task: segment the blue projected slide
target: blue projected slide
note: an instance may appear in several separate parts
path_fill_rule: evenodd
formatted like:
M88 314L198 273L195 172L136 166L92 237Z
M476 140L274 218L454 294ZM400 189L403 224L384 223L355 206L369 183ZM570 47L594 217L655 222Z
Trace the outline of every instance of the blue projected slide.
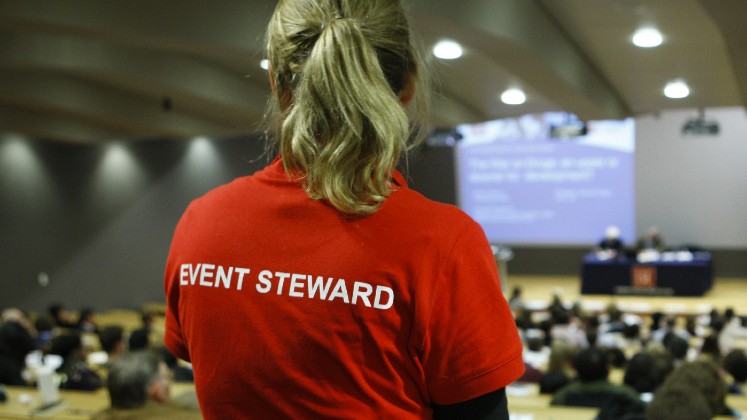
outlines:
M457 190L459 206L481 224L491 242L503 244L548 245L592 244L600 240L607 226L614 225L620 229L623 242L635 241L635 214L634 169L635 134L634 119L586 122L585 135L573 125L580 122L569 113L544 113L456 127L463 139L456 145Z

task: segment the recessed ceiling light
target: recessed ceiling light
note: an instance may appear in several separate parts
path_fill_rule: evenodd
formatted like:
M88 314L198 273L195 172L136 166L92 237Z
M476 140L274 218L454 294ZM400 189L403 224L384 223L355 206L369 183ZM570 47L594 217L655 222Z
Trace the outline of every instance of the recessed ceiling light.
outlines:
M690 90L688 86L684 81L680 80L676 80L667 83L664 89L664 95L669 98L677 99L682 98L689 96Z
M657 29L651 28L642 28L635 32L632 38L632 41L636 46L644 48L650 48L658 46L663 42L663 38L661 33Z
M526 100L526 96L524 92L520 89L515 88L511 88L504 91L501 95L501 99L503 103L510 105L516 105L523 104Z
M442 40L435 45L433 49L433 53L437 58L446 59L455 59L461 57L463 52L461 45L454 41L448 40Z
M260 62L260 67L265 70L268 70L269 66L269 60L267 59L262 59Z

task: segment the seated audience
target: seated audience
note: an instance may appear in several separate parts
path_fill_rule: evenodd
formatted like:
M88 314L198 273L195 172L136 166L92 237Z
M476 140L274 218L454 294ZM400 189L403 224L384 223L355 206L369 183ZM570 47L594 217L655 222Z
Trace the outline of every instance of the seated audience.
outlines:
M713 418L713 414L707 400L697 387L692 384L686 383L669 383L662 386L655 394L654 398L649 404L646 410L646 420L709 420Z
M732 349L723 359L723 369L731 376L732 380L728 387L728 393L744 395L745 394L744 390L745 382L747 382L747 357L743 349Z
M719 346L721 354L727 354L733 347L734 341L739 338L747 338L747 328L742 326L741 318L737 316L733 308L727 308L724 312L723 323L723 327L718 335L719 339Z
M522 297L522 290L520 286L515 286L512 290L511 295L508 300L509 305L512 311L515 313L524 307L524 303Z
M523 358L526 365L530 365L535 368L542 370L546 369L549 359L551 349L545 345L544 333L541 330L533 329L525 332L525 345L523 353Z
M673 317L666 318L665 316L664 320L664 327L657 330L651 334L651 339L655 341L664 342L665 346L667 345L664 341L667 336L675 335L683 339L684 340L689 341L691 337L685 328L682 328L677 325L677 318Z
M52 339L47 353L62 356L63 362L57 371L63 374L63 379L60 384L60 388L67 389L89 391L94 391L102 386L103 382L100 376L87 365L86 360L86 353L82 344L81 337L77 334L72 333L57 336Z
M666 376L671 372L671 358L663 355L655 356L647 352L642 352L633 356L630 360L624 374L623 383L633 388L641 395L641 399L646 400L650 400L654 391L663 383ZM656 359L662 359L660 362ZM670 363L666 363L668 359Z
M124 338L124 327L117 325L112 325L101 329L98 335L102 351L106 352L106 365L110 364L125 354L127 347Z
M194 382L194 377L191 365L183 366L179 364L179 359L170 352L167 347L162 347L160 351L165 362L171 371L175 382Z
M170 393L170 380L169 371L165 364L153 353L146 351L140 351L127 354L111 364L107 381L107 386L112 407L97 414L94 420L119 420L130 419L134 420L201 419L199 411L194 410L172 404Z
M95 320L95 314L93 308L83 308L80 312L78 320L76 323L75 328L81 331L85 332L98 333L98 328L97 324Z
M572 365L573 357L575 353L575 348L565 342L559 341L552 344L547 368L540 382L540 394L551 394L555 392L571 382L575 376Z
M555 405L579 406L600 408L614 400L627 398L633 401L639 401L639 396L635 390L626 385L620 385L609 382L608 378L610 366L605 351L591 346L577 354L573 360L573 366L576 372L577 379L554 393L550 404Z
M615 396L603 406L602 406L594 420L646 420L645 413L646 407L645 403L639 400L633 400L625 396Z
M49 314L53 322L56 327L68 329L72 329L76 328L76 323L70 320L64 306L60 303L56 303L49 306Z
M589 343L586 331L580 327L579 321L571 316L567 310L561 310L563 311L558 311L553 314L553 324L550 330L550 334L552 338L553 342L558 341L563 341L574 347L584 348L589 346Z
M39 316L34 323L35 328L36 332L35 344L37 349L43 349L47 343L51 340L54 334L54 322L47 316Z
M33 338L29 331L21 324L13 320L9 320L0 324L0 384L16 386L23 386L28 385L22 375L23 370L25 367L25 358L27 354L35 349L35 343Z
M668 353L673 357L675 365L679 365L685 362L688 354L689 348L688 341L681 337L673 333L669 333L664 338L662 342L666 349Z
M662 387L669 386L673 384L692 384L705 398L713 416L719 416L721 415L730 416L734 415L733 410L727 407L725 398L727 391L727 384L720 374L716 366L711 361L696 361L685 363L675 369L666 379ZM655 395L654 401L659 396Z
M144 328L133 331L130 335L129 340L129 347L130 351L146 350L150 348L150 331Z
M716 364L720 364L721 358L721 353L718 341L718 335L711 334L704 338L701 345L699 350L698 359L703 360L707 360L711 361Z
M8 308L3 310L0 319L1 323L12 321L16 322L25 328L30 332L33 331L31 323L27 316L24 312L17 308Z

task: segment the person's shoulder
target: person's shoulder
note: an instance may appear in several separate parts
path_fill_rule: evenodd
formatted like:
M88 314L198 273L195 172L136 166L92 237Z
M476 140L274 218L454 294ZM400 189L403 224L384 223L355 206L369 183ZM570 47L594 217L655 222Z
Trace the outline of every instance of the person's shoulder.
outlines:
M401 217L414 219L413 221L421 220L428 223L433 223L439 221L447 221L461 225L468 224L477 224L467 213L455 205L436 201L426 197L418 192L405 187L394 191L388 200L388 205Z
M185 216L190 215L210 215L228 208L233 208L256 194L251 190L258 185L257 178L257 173L236 178L226 183L217 186L209 190L202 195L195 198L189 203L185 212Z
M557 390L552 394L551 405L561 405L565 404L568 395L574 392L576 392L582 389L583 385L580 381L576 380L572 380Z

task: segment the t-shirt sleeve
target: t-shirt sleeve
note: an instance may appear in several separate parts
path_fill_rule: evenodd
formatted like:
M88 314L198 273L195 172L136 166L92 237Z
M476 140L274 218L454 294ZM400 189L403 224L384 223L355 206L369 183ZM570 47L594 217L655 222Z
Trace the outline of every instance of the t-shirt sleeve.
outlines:
M182 331L180 317L179 318L180 285L179 270L177 258L178 250L180 246L180 228L183 224L185 215L180 222L173 237L164 275L164 283L166 302L165 327L164 343L169 350L177 357L190 362L190 357Z
M433 298L431 314L428 319L421 361L432 403L440 404L452 404L472 399L504 387L523 375L522 346L513 317L502 292L496 263L488 242L481 228L471 220L458 238L442 265Z

